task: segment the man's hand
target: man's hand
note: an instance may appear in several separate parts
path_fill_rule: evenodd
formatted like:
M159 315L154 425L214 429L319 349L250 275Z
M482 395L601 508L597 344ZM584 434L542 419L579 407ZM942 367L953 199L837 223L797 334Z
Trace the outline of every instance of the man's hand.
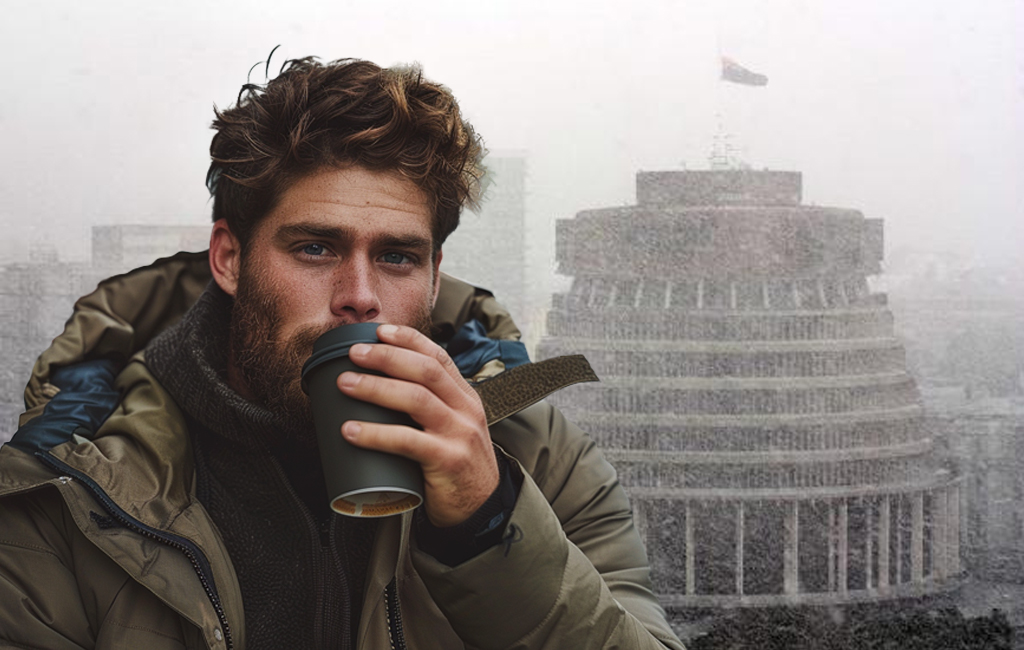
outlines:
M498 485L499 473L482 404L479 397L462 376L447 352L413 328L382 324L377 331L381 344L356 344L350 349L349 357L358 366L383 372L387 377L351 372L342 373L338 379L339 389L351 397L409 414L424 430L398 425L387 425L349 420L342 427L342 433L351 444L411 458L423 467L426 513L434 526L445 527L462 523L485 502Z

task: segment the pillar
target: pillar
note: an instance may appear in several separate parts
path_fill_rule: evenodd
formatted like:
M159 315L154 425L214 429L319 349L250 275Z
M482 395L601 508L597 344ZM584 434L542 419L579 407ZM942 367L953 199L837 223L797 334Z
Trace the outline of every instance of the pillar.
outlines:
M948 491L944 489L937 489L934 494L933 499L935 510L933 517L932 548L932 574L935 579L941 580L947 577L948 573L947 547L948 507Z
M848 502L844 499L838 504L837 531L837 555L838 565L837 570L838 592L841 594L846 594L848 587L848 564L849 556L848 533Z
M880 503L878 542L878 588L884 592L888 590L890 582L890 553L891 509L891 499L890 495L884 495Z
M870 501L866 501L864 514L865 518L865 537L864 541L865 547L865 583L864 587L869 591L873 589L874 575L874 527L875 507L874 503Z
M740 501L737 505L736 522L736 559L735 582L735 589L737 594L742 596L744 592L744 552L745 530L745 507L744 502Z
M897 496L896 529L895 533L896 551L896 556L895 560L896 566L896 586L903 584L903 566L904 566L902 545L903 541L903 500L903 495Z
M685 520L684 524L685 532L685 550L686 594L691 595L695 594L695 539L691 504L687 501L685 509Z
M646 551L647 545L648 522L647 519L647 506L646 502L638 498L632 499L633 521L634 525Z
M784 522L786 537L784 553L784 594L797 594L799 590L799 505L798 501L792 501L787 508Z
M836 542L837 538L836 531L836 513L834 504L829 501L828 506L827 539L827 565L828 591L832 592L836 591Z
M641 278L638 282L633 301L633 308L639 308L640 306L641 300L644 287L644 280Z
M916 584L923 582L923 537L924 519L923 492L916 492L911 499L911 581Z
M961 572L960 565L960 489L958 485L950 486L948 499L949 517L949 523L947 527L947 563L949 575L957 575Z

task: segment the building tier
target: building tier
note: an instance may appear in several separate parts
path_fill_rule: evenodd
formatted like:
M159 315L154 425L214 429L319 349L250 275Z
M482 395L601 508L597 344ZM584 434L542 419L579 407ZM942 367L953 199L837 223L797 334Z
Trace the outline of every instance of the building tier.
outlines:
M910 378L884 295L871 293L866 277L879 272L882 255L882 224L853 210L800 205L800 174L784 172L717 171L640 173L636 206L585 211L558 224L557 250L561 273L574 277L569 292L555 296L539 357L584 353L603 381L567 390L554 401L601 444L632 499L635 521L649 547L656 588L666 605L684 607L807 602L844 602L923 593L948 587L959 570L959 496L955 477L937 462L915 382Z

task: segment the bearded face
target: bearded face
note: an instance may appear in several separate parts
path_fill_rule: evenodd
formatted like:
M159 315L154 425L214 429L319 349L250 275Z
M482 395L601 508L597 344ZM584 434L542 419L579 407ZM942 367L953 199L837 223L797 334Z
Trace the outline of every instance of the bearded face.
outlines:
M293 429L302 432L300 442L308 446L316 444L310 401L301 384L301 368L310 355L315 341L329 330L350 322L335 321L300 325L289 334L284 334L289 319L283 307L284 297L260 271L249 256L244 255L230 323L230 357L239 377L256 403L298 425ZM426 294L413 313L412 322L396 323L410 326L429 336L432 295Z

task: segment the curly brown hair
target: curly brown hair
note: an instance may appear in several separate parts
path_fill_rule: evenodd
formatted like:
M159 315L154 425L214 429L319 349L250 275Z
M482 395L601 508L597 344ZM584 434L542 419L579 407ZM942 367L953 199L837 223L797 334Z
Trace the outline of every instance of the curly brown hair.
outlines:
M354 164L370 170L396 172L422 189L432 204L435 251L458 225L462 205L478 206L485 169L481 161L486 152L481 139L462 117L457 103L448 87L424 79L418 65L382 68L373 63L356 59L343 59L324 64L313 57L285 61L279 76L261 85L247 83L241 89L235 106L223 111L215 108L214 135L210 149L212 161L206 180L214 200L213 220L224 219L245 249L256 225L273 209L284 191L299 178L327 167Z

